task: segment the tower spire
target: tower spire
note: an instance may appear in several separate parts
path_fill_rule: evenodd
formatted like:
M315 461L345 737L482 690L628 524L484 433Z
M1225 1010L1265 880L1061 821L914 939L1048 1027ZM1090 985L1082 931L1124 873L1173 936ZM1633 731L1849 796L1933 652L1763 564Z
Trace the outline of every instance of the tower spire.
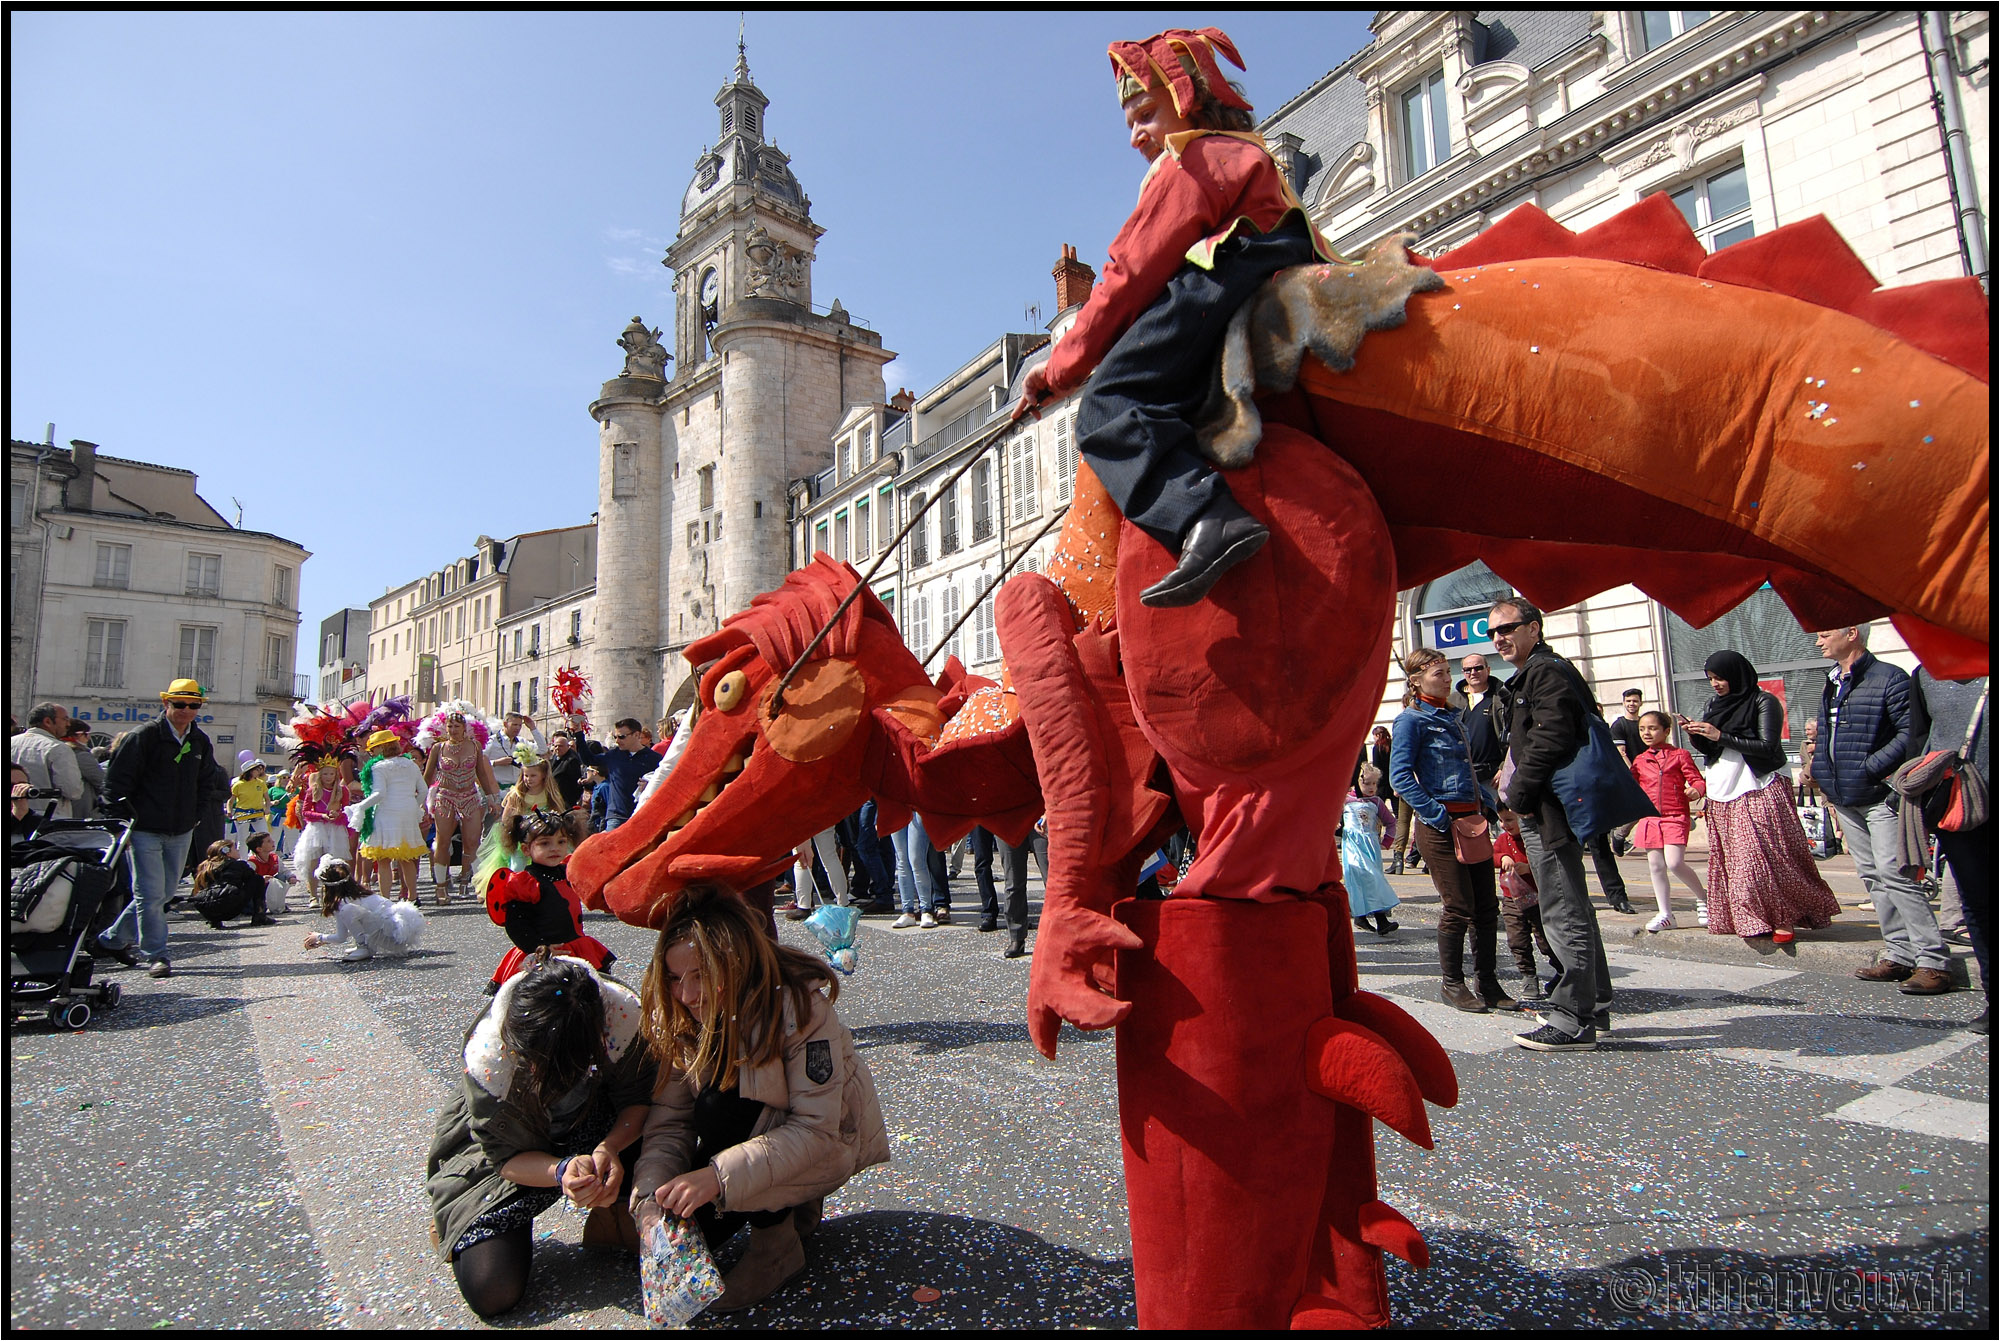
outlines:
M734 73L735 81L745 83L751 82L747 62L747 55L745 37L745 15L739 11L739 28L738 57Z

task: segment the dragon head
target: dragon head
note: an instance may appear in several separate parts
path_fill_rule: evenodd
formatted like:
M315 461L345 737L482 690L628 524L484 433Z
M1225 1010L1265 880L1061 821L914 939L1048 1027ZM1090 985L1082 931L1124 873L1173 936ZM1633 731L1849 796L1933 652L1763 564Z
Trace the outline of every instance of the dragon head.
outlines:
M944 720L940 693L905 646L890 614L871 590L861 588L777 702L779 681L861 579L852 567L820 555L685 652L691 664L703 667L693 725L685 749L669 774L623 826L588 839L569 860L569 878L587 903L634 925L658 927L670 916L679 891L691 882L712 880L740 889L774 877L788 867L796 846L854 811L870 795L868 759L887 718L918 738L932 736Z

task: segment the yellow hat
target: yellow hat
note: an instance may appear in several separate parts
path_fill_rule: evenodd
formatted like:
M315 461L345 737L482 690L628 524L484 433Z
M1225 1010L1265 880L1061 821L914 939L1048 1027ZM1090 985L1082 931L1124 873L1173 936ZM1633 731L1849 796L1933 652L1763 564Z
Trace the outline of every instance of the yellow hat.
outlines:
M398 744L402 742L402 737L392 730L383 729L377 731L370 736L366 743L366 748L371 752L381 749L391 744Z
M183 678L174 680L166 690L161 692L159 696L162 702L202 704L205 700L205 690L196 680Z

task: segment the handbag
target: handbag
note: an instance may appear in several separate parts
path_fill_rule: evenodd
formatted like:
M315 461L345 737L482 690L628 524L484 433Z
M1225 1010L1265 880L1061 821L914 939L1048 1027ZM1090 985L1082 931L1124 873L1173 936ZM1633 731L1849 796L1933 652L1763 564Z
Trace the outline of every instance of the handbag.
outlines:
M1572 760L1553 771L1550 784L1573 834L1583 844L1626 824L1648 817L1658 817L1658 812L1619 753L1607 723L1593 711L1584 711L1585 737Z
M1450 831L1455 857L1460 864L1467 866L1482 866L1492 863L1494 848L1490 829L1484 814L1469 814L1450 817Z

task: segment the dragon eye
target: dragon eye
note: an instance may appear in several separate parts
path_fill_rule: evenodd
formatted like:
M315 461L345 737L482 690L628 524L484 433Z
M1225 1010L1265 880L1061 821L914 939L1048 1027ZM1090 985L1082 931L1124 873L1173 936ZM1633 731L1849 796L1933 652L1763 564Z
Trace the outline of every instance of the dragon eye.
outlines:
M748 677L741 671L734 671L724 676L716 685L714 696L716 710L727 712L735 710L744 700L748 686Z

